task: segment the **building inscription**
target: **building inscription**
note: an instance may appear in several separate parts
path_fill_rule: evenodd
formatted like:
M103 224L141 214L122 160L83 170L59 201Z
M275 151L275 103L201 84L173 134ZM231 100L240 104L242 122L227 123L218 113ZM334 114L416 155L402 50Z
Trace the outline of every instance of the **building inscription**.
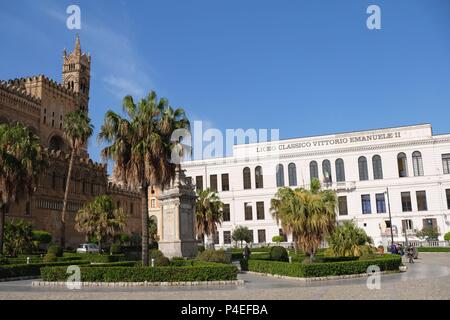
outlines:
M294 149L305 149L313 147L317 147L330 146L350 144L356 143L367 142L392 139L401 137L401 133L398 131L394 132L374 134L356 136L335 138L322 140L302 141L290 143L285 143L277 145L268 145L257 147L257 152L263 152L282 151Z

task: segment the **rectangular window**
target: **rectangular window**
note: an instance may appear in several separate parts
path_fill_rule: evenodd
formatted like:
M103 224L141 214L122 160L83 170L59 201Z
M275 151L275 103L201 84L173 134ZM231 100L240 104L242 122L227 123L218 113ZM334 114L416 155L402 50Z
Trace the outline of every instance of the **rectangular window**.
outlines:
M248 243L254 243L254 234L253 230L250 229L249 232L250 238L250 242Z
M256 202L257 214L257 219L259 220L263 220L265 219L264 206L264 202Z
M133 215L134 213L134 204L132 203L130 203L130 215Z
M258 230L258 243L265 243L266 241L266 232L263 228L263 230Z
M405 233L405 231L409 230L413 230L413 223L411 219L405 219L407 220L402 220L402 227L403 231L401 232Z
M196 179L196 189L199 190L203 190L203 176L197 176Z
M30 215L31 212L30 207L30 203L28 200L26 203L26 209L25 213L26 215Z
M340 216L347 215L348 215L347 198L346 196L339 196L338 199L338 204L339 214Z
M420 211L426 211L428 210L427 206L426 191L416 191L417 207L419 212Z
M391 228L391 222L389 220L385 220L386 229L387 228Z
M450 174L450 153L448 154L444 154L442 155L443 173L446 174Z
M401 192L402 210L404 212L408 212L412 211L412 207L411 198L410 192Z
M377 213L386 213L386 204L385 197L384 193L378 193L380 194L376 194L376 201Z
M450 189L446 189L446 192L447 206L450 211Z
M224 204L223 209L223 221L225 222L230 221L230 204Z
M221 180L222 186L222 191L229 191L229 175L227 174L222 174L221 176L222 182Z
M427 228L432 229L430 228L437 230L437 220L434 218L426 218L428 219L423 219L423 228Z
M231 244L231 231L225 231L223 232L224 244Z
M286 242L287 242L287 236L283 231L283 229L279 229L279 235L283 237L283 241Z
M213 243L216 245L220 244L219 243L219 233L220 232L216 231L213 236Z
M371 204L370 195L368 194L363 194L365 195L361 195L362 211L363 214L371 214Z
M252 207L251 203L247 202L245 204L244 202L245 216L245 220L252 220Z
M216 192L218 191L217 180L217 175L210 175L210 188L211 190Z

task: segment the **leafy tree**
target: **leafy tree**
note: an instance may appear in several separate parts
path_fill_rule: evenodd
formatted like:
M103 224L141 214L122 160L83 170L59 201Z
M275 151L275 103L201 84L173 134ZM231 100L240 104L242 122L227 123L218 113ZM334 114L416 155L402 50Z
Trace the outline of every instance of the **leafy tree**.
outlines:
M333 191L321 189L320 183L317 179L313 179L310 190L302 188L291 189L286 187L280 188L275 196L271 201L271 211L278 224L280 222L284 232L293 234L294 242L298 244L304 252L309 254L311 261L324 238L332 232L335 226L336 216L335 212L336 200L336 195Z
M83 208L79 210L75 218L75 228L77 231L85 233L89 236L95 236L98 242L99 249L101 250L101 243L109 236L113 236L124 229L126 223L127 215L124 213L122 208L116 208L110 196L102 195L103 196L98 196L92 201L86 204Z
M233 241L238 242L240 242L241 246L242 249L243 245L243 241L247 242L245 243L250 243L252 240L252 231L247 228L249 227L243 226L238 226L233 230L232 237Z
M223 217L223 204L220 199L217 193L208 188L204 190L197 190L197 197L195 209L196 209L196 231L198 236L201 236L204 241L206 248L213 247L212 241L212 237L217 231L217 226L221 225Z
M447 232L444 236L444 240L449 241L450 241L450 232Z
M93 127L90 122L91 121L86 111L81 110L77 110L67 114L64 119L63 126L64 134L71 150L70 154L70 158L63 202L63 207L61 215L61 246L65 249L65 233L66 213L68 201L68 197L75 154L78 154L81 147L86 144L93 131Z
M124 118L112 111L107 112L99 134L99 140L110 144L102 150L102 158L115 161L113 175L116 180L140 190L142 199L141 211L142 223L142 259L144 267L149 265L148 246L149 242L148 213L148 192L153 187L163 189L173 178L175 174L175 164L171 162L172 152L179 143L170 138L175 129L189 129L189 123L183 109L172 110L167 99L163 98L158 100L156 93L152 90L146 99L142 99L136 104L131 96L126 96L123 101L123 108L128 118Z
M363 247L371 243L372 241L370 237L368 237L364 229L357 227L353 221L345 221L335 229L327 239L331 253L335 256L362 256L364 251Z
M5 238L4 245L6 254L10 256L16 256L21 253L30 252L33 246L32 233L32 226L30 223L23 220L10 220L5 223Z
M272 237L272 242L274 242L278 244L279 244L279 243L284 241L284 237L279 235L275 236Z
M416 233L416 236L420 238L421 239L426 239L427 241L431 241L438 240L438 238L440 234L436 228L430 227L424 227L424 228Z
M38 183L38 178L45 169L47 165L46 155L42 150L38 137L22 124L18 123L13 125L7 124L0 124L0 222L0 255L3 253L4 239L5 213L11 204L20 199L30 199L32 193L36 190Z
M158 232L157 223L156 217L153 216L149 218L149 235L150 243L152 243L152 244L159 241L159 238L157 232Z

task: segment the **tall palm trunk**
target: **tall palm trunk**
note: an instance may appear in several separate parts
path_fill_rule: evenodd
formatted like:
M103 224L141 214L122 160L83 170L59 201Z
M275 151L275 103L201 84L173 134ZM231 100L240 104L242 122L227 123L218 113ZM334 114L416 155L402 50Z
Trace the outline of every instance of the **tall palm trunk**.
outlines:
M3 255L4 235L4 225L5 221L6 205L2 205L0 216L0 255Z
M65 219L67 207L69 190L70 188L71 177L73 165L74 158L75 154L75 150L72 150L69 164L68 173L66 184L64 197L62 214L61 215L61 228L60 233L61 231L60 239L61 241L61 245L64 250L65 246Z
M142 260L143 266L149 266L149 245L148 247L149 240L149 236L148 223L149 219L148 214L148 190L149 190L148 186L145 186L141 188L142 195L141 193L141 212L142 218L141 216L142 222Z

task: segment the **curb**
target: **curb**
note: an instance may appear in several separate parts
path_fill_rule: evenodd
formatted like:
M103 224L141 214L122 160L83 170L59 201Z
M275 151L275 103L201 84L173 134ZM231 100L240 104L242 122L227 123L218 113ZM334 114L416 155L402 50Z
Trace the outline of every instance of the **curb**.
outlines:
M170 282L82 282L80 283L82 287L145 287L168 287L191 286L207 286L230 285L243 285L245 280L229 280L227 281L192 281ZM32 284L33 287L65 287L68 283L72 284L76 284L76 282L65 282L57 281L59 282L41 281L33 281Z
M305 282L323 281L330 280L340 280L345 279L362 278L367 277L370 275L366 273L360 274L342 275L338 276L314 277L307 278L297 277L293 277L273 274L269 274L250 271L245 271L240 273L249 274L263 276L276 278L289 280L293 280ZM382 275L387 274L399 273L399 271L384 271L382 272L378 273Z
M39 279L39 276L25 276L21 277L17 277L5 278L0 279L0 282L17 281L26 280L36 279Z

